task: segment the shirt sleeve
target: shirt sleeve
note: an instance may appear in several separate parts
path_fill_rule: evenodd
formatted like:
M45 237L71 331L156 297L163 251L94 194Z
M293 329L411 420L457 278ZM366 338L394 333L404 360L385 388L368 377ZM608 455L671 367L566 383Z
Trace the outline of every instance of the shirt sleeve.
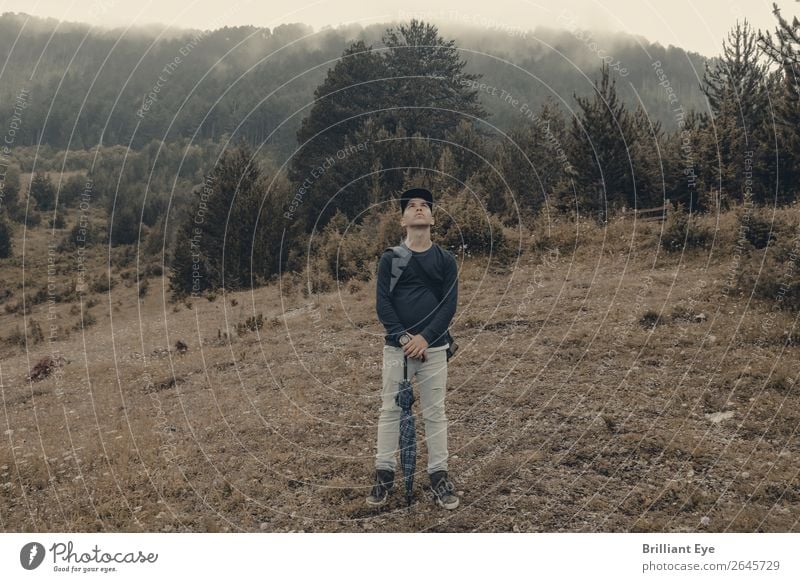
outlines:
M393 335L396 341L401 334L405 332L405 328L401 322L392 304L389 291L391 276L391 269L392 253L386 251L379 261L376 296L376 309L379 320L384 325L387 335Z
M458 297L458 267L454 257L448 252L446 256L445 270L443 282L443 286L444 296L427 326L422 330L421 334L426 340L430 344L444 334L447 330L456 312Z

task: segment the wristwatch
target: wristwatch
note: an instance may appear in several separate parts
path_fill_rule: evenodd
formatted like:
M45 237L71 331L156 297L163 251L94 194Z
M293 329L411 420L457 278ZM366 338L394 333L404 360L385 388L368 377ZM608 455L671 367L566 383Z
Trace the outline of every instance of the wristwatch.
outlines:
M411 339L411 336L407 333L403 333L399 338L399 342L401 346L405 346Z

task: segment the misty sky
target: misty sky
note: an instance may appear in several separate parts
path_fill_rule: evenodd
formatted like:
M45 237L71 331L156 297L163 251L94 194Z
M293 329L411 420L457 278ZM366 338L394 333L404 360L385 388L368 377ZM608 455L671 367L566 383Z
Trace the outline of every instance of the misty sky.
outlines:
M756 29L774 29L771 0L494 0L477 2L473 0L335 0L200 0L0 0L0 12L19 12L105 26L126 26L133 24L163 23L171 27L216 28L227 25L251 25L272 27L289 22L303 22L318 28L356 22L364 25L416 17L444 24L480 24L509 31L532 30L538 26L629 32L666 45L672 44L710 56L719 54L722 39L737 19L747 18ZM800 14L800 4L795 0L778 0L783 15L789 17Z

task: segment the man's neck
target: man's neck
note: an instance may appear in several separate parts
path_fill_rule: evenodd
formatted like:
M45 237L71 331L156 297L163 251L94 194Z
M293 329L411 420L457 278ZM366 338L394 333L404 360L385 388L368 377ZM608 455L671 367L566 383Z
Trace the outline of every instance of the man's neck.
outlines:
M418 252L423 252L431 248L432 244L430 233L430 227L425 227L427 228L415 229L408 228L406 233L405 244L410 250Z

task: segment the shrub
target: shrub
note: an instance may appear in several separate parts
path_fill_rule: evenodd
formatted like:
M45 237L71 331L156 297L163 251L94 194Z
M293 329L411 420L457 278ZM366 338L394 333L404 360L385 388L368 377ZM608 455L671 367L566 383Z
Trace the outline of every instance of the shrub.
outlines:
M676 209L668 213L667 222L660 242L662 247L668 251L678 251L684 249L703 247L711 238L711 232L703 226L697 223L697 215L687 213L683 205L679 203Z
M80 330L88 327L96 323L96 319L94 315L93 315L88 308L83 311L82 316L79 320L73 327L74 330Z
M116 284L116 280L105 275L100 275L91 283L89 287L91 292L98 293L103 293L113 289Z
M59 209L53 213L48 212L46 216L47 216L46 221L48 228L62 229L66 227L65 218L65 213L63 209Z
M368 281L372 278L379 251L376 247L375 237L371 235L367 226L358 226L349 222L345 215L338 211L321 232L311 239L308 276L311 293L328 292L334 289L337 283L352 280Z
M647 310L642 316L639 321L639 324L645 328L653 328L661 323L661 319L657 311L651 310Z
M264 322L263 314L260 313L256 316L248 317L243 323L241 322L236 324L236 330L238 335L241 336L247 333L256 331L262 329Z
M15 329L5 340L8 345L17 345L25 349L30 344L37 344L44 341L44 335L40 325L37 321L30 319L29 322L27 335L21 331L18 325Z
M70 250L77 248L87 248L101 241L100 240L101 236L97 229L87 222L81 225L78 221L70 231L68 235L59 243L59 251Z
M7 258L12 256L13 244L11 227L7 222L4 217L0 217L0 258Z
M479 202L462 195L442 201L441 205L435 205L434 209L440 208L440 212L435 212L434 238L437 243L457 256L464 254L468 257L475 255L487 255L492 254L503 255L507 250L508 243L499 219L484 209Z
M17 206L9 209L9 217L15 222L26 225L27 227L31 228L40 224L41 222L41 214L35 210L33 206L27 209L23 203Z
M738 290L745 294L753 293L756 298L775 303L777 309L788 309L800 312L800 231L793 236L779 229L775 241L762 251L743 253L742 266L738 279Z
M772 213L760 207L756 207L749 210L745 208L740 208L737 212L738 238L744 237L755 249L763 249L778 238L778 231L783 229L786 226L776 217L774 222Z
M21 331L18 325L13 332L5 339L6 343L10 345L17 345L25 349L26 343L25 333L24 335Z

